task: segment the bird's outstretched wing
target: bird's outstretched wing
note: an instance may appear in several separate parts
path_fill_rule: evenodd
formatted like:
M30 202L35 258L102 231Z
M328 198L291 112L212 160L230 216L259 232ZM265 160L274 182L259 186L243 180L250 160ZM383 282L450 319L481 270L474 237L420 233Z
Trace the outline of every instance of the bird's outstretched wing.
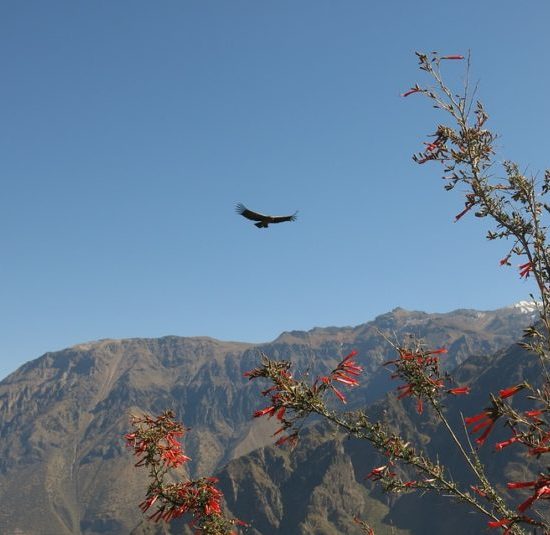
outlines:
M295 221L297 218L297 214L298 212L293 213L295 214L284 216L271 216L271 223L280 223L290 221Z
M241 203L236 204L236 211L241 215L250 220L257 221L268 221L270 217L248 209Z
M255 224L258 228L267 228L269 224L280 223L290 221L295 221L297 217L297 212L291 215L280 216L276 216L266 215L247 209L242 203L238 203L236 206L237 213L250 220L259 222Z

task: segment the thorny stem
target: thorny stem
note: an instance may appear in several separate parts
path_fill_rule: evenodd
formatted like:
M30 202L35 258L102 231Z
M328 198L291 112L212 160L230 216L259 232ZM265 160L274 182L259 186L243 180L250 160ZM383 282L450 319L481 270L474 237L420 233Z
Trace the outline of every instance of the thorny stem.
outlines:
M428 476L435 479L450 493L460 500L469 504L483 514L498 522L500 517L477 501L473 496L466 492L461 491L455 483L446 479L438 465L434 465L422 455L404 455L397 452L394 456L412 466ZM321 408L316 404L309 404L310 411L320 415L337 426L356 438L366 440L379 449L383 449L384 445L380 440L376 440L376 431L363 415L361 424L353 425L335 413ZM439 415L473 471L486 488L490 490L491 501L495 504L500 515L511 518L516 515L507 508L502 498L498 496L481 470L471 460L463 448L460 442L452 430L443 414L436 408ZM519 525L515 524L510 529L509 533L520 535L526 533ZM362 429L367 428L367 433Z
M545 238L544 233L540 227L540 204L537 202L534 181L530 181L526 197L528 202L527 210L534 228L532 232L533 238L532 244L527 236L523 227L518 228L510 218L506 217L499 208L500 203L489 195L490 190L484 182L486 178L481 175L479 167L479 160L473 138L468 133L470 129L468 125L469 113L465 111L465 106L458 102L443 80L439 71L428 65L428 72L432 75L441 91L445 94L450 104L446 103L435 93L429 91L428 96L432 97L442 109L446 109L457 122L461 133L461 139L466 142L467 156L466 163L470 168L472 179L464 179L470 186L481 207L485 209L497 224L506 229L510 235L515 237L528 261L534 266L533 272L539 291L542 302L542 309L538 314L545 328L546 333L550 333L550 297L547 283L550 276L550 260L547 253L547 249L544 245ZM541 360L546 377L550 377L543 354ZM550 352L550 337L544 335L544 341L547 347ZM468 98L467 85L463 102L464 104ZM538 269L537 262L542 264Z
M528 262L521 266L520 276L526 277L532 272L540 295L541 307L537 306L544 331L540 333L534 325L525 331L527 337L532 337L535 341L519 345L538 354L545 376L547 389L550 384L550 375L547 368L550 351L550 269L549 248L546 242L546 227L542 226L543 209L550 213L550 207L539 200L535 180L526 178L512 162L504 162L507 182L491 185L487 171L493 164L490 156L493 152L494 133L481 129L487 117L481 104L477 102L476 123L470 126L469 119L474 95L469 96L467 81L464 96L457 101L442 79L439 66L441 59L435 52L431 59L426 55L418 53L420 68L430 74L436 82L436 90L429 90L414 86L416 90L435 102L435 106L448 112L456 122L458 130L439 125L436 133L437 139L424 153L413 158L419 163L424 163L428 160L437 160L445 165L445 179L451 179L445 189L450 190L459 182L468 186L471 192L466 194L465 209L457 216L456 221L476 205L481 209L475 215L479 217L489 216L496 224L496 232L488 232L488 239L513 238L515 242L509 254L501 263L507 263L511 255L524 256ZM502 499L490 485L475 451L471 447L471 456L467 453L446 419L436 400L428 396L440 419L446 428L453 441L484 488L486 494L507 519L511 519L512 525L506 524L506 533L512 532L518 522L532 520L511 515ZM521 440L525 445L532 444L533 428L537 428L546 441L549 434L543 432L544 422L528 422L510 408L502 408L517 440ZM537 390L532 398L541 401L549 412L548 395ZM550 191L550 170L545 172L545 180L541 192L541 197ZM529 432L516 435L516 424L527 424ZM535 500L543 495L537 494L528 505L518 509L523 512ZM449 149L444 145L448 140L459 149ZM537 524L542 527L548 529L547 523ZM544 444L539 437L539 445ZM468 72L470 63L468 56Z
M431 399L431 404L453 441L459 451L471 469L482 485L484 490L498 509L501 516L513 516L513 514L507 507L504 501L495 491L488 479L481 463L480 463L476 453L472 447L472 453L477 462L473 462L470 456L466 451L448 421L436 400Z

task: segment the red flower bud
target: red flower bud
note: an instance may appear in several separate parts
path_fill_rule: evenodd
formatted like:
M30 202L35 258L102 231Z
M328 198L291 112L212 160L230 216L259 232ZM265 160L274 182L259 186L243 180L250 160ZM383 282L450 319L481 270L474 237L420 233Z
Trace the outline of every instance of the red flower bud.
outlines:
M455 395L469 394L471 390L471 388L469 387L459 387L448 390L447 389L447 393Z
M524 383L505 389L503 389L499 391L499 396L502 400L503 399L510 397L514 395L518 392L526 387L526 383Z

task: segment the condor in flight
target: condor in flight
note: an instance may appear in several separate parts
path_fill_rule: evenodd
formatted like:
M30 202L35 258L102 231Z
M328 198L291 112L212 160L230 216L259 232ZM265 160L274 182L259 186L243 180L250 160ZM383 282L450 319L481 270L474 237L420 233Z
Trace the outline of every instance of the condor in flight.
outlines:
M271 224L280 223L290 221L295 221L297 216L298 211L291 215L285 216L274 216L261 214L257 212L252 211L248 209L241 203L236 205L236 209L237 213L250 220L256 221L255 226L259 228L267 228Z

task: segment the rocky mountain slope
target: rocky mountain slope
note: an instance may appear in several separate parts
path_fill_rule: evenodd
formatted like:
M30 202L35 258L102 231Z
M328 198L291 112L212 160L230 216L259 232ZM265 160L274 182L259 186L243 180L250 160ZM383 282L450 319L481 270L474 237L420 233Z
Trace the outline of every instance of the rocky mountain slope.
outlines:
M371 401L381 397L391 386L380 366L392 352L380 333L399 338L410 332L430 345L449 347L448 366L452 367L472 354L489 354L519 338L523 328L532 321L531 313L516 307L488 312L461 310L446 314L428 314L397 309L370 322L353 328L317 328L310 331L284 333L271 343L255 345L202 338L165 337L158 339L107 340L75 346L60 352L50 353L28 363L0 382L0 529L0 533L57 535L80 533L92 534L164 531L171 529L145 526L136 505L140 501L146 482L142 473L135 469L120 436L128 429L129 413L144 411L156 413L170 407L192 430L186 438L185 449L194 461L186 465L193 476L211 474L232 460L247 455L264 455L262 448L272 441L270 425L251 421L250 416L260 402L257 387L243 380L242 372L255 366L260 350L274 358L292 359L299 369L315 374L331 367L352 348L358 349L366 372L363 386L355 393L356 399ZM317 460L338 458L329 445L315 456ZM321 487L316 488L319 509L328 499ZM329 477L312 468L311 477ZM286 516L284 521L290 526L296 519ZM296 490L300 488L295 480L291 487ZM368 503L368 493L361 491ZM376 501L377 507L388 507ZM341 461L351 470L347 460Z

